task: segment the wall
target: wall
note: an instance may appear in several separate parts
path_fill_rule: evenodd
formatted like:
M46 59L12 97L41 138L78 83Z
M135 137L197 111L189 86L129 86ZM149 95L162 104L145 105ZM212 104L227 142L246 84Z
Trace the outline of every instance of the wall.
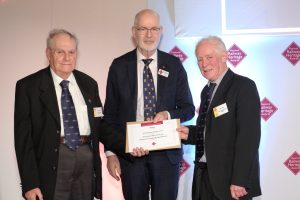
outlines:
M116 57L134 48L131 41L131 27L133 23L134 15L141 9L147 6L147 0L111 0L107 1L101 0L89 0L91 1L79 0L75 1L71 0L47 0L43 1L33 0L0 0L0 81L1 123L0 158L1 162L0 179L0 200L7 200L9 199L14 200L21 199L20 181L15 157L13 135L14 92L16 80L47 66L47 60L45 55L46 39L49 30L56 27L63 28L75 33L79 39L79 53L78 68L90 75L98 81L101 99L104 103L105 95L106 79L109 67L114 57ZM122 199L122 195L120 187L120 183L115 181L109 175L104 165L104 199Z
M95 78L98 82L102 103L105 99L105 91L108 68L114 58L132 49L133 45L131 41L131 28L135 13L142 8L149 7L159 12L164 29L160 49L169 52L175 45L188 57L183 63L188 74L190 86L196 107L200 104L199 94L206 82L200 74L194 55L194 48L196 41L204 35L215 34L222 36L228 48L235 44L247 55L237 66L227 63L234 72L247 76L255 81L258 87L261 99L267 98L273 105L273 107L266 102L262 102L265 114L271 114L267 120L262 118L262 135L260 148L262 196L255 199L268 200L286 199L293 200L300 200L300 192L298 188L300 184L300 155L298 108L300 89L298 80L300 63L291 64L282 54L293 41L298 47L291 55L300 60L300 42L299 31L292 29L292 34L284 32L273 34L224 34L221 21L223 4L234 1L216 0L147 0L92 0L88 1L80 0L46 0L42 1L34 0L0 0L0 100L2 133L0 143L0 158L1 162L0 179L0 200L21 199L20 183L14 149L13 135L14 89L17 80L48 65L45 54L46 38L49 30L55 27L65 28L76 33L80 41L79 46L79 53L78 68ZM184 149L184 159L190 165L180 178L180 185L178 199L190 200L191 179L193 164L194 148L187 145ZM104 200L122 200L120 183L110 178L105 166L105 159L102 154L104 162L103 170L104 182ZM297 12L278 13L278 17L283 16L297 18ZM294 163L294 173L283 164L288 160L291 168ZM297 0L286 0L287 5L299 8L300 4L287 4ZM189 27L201 35L190 34ZM211 10L218 11L217 15L211 16ZM195 10L187 11L191 4ZM269 0L248 2L266 2L272 2ZM275 10L270 5L266 10ZM201 18L194 18L200 14ZM195 119L188 123L195 123Z
M300 90L299 84L300 68L300 32L299 13L294 10L300 8L300 4L293 0L279 0L274 6L274 1L266 0L241 1L237 0L164 0L159 1L149 0L149 7L158 10L165 28L163 39L160 45L160 49L183 58L182 62L187 72L191 91L193 96L195 107L199 109L200 101L200 92L207 82L200 73L195 56L195 45L200 38L209 35L219 35L224 41L230 55L228 66L234 72L250 78L255 81L260 95L262 112L261 113L261 139L259 152L260 156L260 176L263 195L253 199L258 200L280 200L284 199L295 200L300 200L300 165L299 114ZM193 145L184 145L184 160L181 164L181 173L178 200L190 200L195 151ZM187 124L195 124L196 116ZM172 50L176 46L176 51Z

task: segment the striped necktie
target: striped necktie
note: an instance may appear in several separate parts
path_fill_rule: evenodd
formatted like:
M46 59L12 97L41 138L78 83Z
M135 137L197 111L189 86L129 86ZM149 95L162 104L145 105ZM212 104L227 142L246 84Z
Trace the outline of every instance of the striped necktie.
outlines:
M210 83L209 86L207 84L202 91L201 95L201 99L200 112L197 121L197 128L198 134L197 132L196 147L196 162L198 162L203 155L204 153L204 134L206 119L208 108L209 107L213 92L216 85L216 83Z

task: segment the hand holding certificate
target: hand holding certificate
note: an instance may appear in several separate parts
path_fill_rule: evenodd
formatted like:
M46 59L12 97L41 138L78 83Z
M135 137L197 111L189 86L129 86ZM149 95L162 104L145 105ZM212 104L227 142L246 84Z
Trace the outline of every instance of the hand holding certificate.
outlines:
M161 121L154 123L150 121L144 122L127 122L126 143L126 152L132 152L133 149L137 147L142 147L142 148L150 151L155 150L169 149L176 148L181 148L181 142L179 134L176 130L180 125L180 119L173 119L171 120L167 120Z

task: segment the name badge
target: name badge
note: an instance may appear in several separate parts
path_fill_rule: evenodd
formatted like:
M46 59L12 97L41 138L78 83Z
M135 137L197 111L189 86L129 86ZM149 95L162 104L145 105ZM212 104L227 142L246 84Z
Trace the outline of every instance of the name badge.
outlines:
M104 115L103 114L102 107L94 107L93 109L94 113L94 117L103 117Z
M227 104L225 103L222 104L213 108L213 110L215 118L216 118L220 116L229 112L227 106Z
M162 76L167 77L169 76L169 72L162 69L159 69L158 72L158 74Z

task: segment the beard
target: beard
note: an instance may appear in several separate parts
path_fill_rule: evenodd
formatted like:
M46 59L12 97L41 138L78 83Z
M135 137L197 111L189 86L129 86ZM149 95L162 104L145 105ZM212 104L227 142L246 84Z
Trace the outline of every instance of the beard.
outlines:
M147 42L141 41L143 42L138 42L138 46L141 50L146 51L150 51L148 52L155 51L157 49L159 42L159 40L156 41L150 44L145 43Z

